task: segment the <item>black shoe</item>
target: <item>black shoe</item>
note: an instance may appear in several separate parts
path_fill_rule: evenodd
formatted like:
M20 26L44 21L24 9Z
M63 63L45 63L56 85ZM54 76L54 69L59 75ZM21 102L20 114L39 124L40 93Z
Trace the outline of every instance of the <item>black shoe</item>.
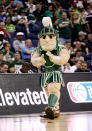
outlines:
M47 116L48 116L49 119L54 119L55 118L54 115L54 111L51 109L53 108L47 107L45 111Z

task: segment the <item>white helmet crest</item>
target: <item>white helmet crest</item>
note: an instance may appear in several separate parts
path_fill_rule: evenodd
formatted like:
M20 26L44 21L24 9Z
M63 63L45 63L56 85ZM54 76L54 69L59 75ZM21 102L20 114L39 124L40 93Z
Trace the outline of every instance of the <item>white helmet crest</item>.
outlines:
M52 21L50 17L43 17L42 22L45 28L46 27L54 27L52 25Z

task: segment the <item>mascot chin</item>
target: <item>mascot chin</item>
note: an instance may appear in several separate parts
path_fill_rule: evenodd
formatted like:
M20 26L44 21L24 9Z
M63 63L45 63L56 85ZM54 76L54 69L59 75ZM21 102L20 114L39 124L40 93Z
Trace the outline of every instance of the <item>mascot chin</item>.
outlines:
M67 49L63 46L59 46L59 40L57 31L52 27L52 23L50 17L43 17L42 24L43 22L44 28L40 31L39 36L39 45L34 52L31 59L32 64L38 68L40 68L42 69L41 83L41 87L43 87L48 97L48 105L45 109L45 113L41 114L42 117L46 118L53 119L57 117L59 117L60 113L59 106L60 92L60 88L63 83L63 80L61 72L61 66L67 63L70 57L70 55ZM41 68L42 66L44 68Z

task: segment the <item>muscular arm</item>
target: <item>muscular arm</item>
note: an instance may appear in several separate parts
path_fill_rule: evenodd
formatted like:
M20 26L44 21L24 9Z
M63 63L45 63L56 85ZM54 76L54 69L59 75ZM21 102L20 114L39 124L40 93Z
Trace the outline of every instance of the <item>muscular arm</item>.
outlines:
M56 56L52 54L49 52L47 52L47 54L52 62L57 65L63 65L67 63L70 57L70 55L67 49L65 48L63 48L60 52L58 56Z
M42 55L40 56L36 51L32 56L31 60L32 64L38 68L45 64L44 56Z

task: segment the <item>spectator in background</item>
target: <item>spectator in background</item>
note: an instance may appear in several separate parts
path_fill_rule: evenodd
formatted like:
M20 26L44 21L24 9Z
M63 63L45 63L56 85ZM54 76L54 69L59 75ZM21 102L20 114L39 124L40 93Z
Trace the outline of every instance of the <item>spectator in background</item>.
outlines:
M79 0L77 1L77 5L76 5L79 10L84 8L83 3L83 1Z
M89 67L92 72L92 54L91 52L88 56L89 59L87 59L88 69Z
M78 51L78 50L82 51L83 55L84 56L85 56L89 54L88 47L87 48L86 43L78 41L76 41L72 44L74 44L74 49L73 50L76 55L76 51Z
M70 0L57 0L57 3L58 1L61 5L63 9L69 9L71 5L72 4L69 4L73 2Z
M88 38L86 44L88 48L89 54L87 55L85 55L85 60L87 61L88 65L88 66L92 71L92 34L90 34L92 33L88 34Z
M54 18L60 18L61 20L62 16L63 10L60 4L57 4L57 8L54 14Z
M71 67L69 63L65 64L65 65L61 67L61 71L64 73L71 73Z
M86 10L85 11L85 15L84 13L85 16L85 20L86 18L91 12L91 10L90 6L87 6Z
M12 23L11 21L11 17L9 16L7 16L6 19L5 29L10 33L16 32L15 31L15 27Z
M4 57L4 61L11 62L14 60L13 52L10 50L10 43L5 43L4 46L3 50L1 52L3 53Z
M83 0L83 3L84 9L87 9L88 5L88 0Z
M26 7L25 9L21 9L20 13L19 14L17 9L15 9L12 17L13 18L11 18L14 24L17 25L19 20L20 22L21 20L19 19L25 20L26 24L28 21L27 17L28 13L26 10Z
M82 50L81 47L81 42L77 41L75 42L74 43L74 48L73 51L75 55L78 50Z
M23 5L22 1L18 0L14 0L14 5L16 6L18 4L22 5L20 6L23 7Z
M71 54L70 57L70 58L68 62L69 62L71 66L75 65L76 61L76 55L75 54Z
M92 33L90 33L89 35L88 33L88 38L86 44L88 48L89 53L92 53Z
M92 12L92 0L89 0L89 5L91 9L91 14Z
M13 14L13 9L9 7L7 8L6 9L6 16L12 16Z
M6 23L2 22L0 24L0 31L3 31L4 32L4 36L10 38L11 38L10 34L8 32L5 28L5 24Z
M71 55L73 53L73 49L70 42L69 43L68 41L64 43L65 46L68 50Z
M81 68L81 61L79 60L77 61L76 61L75 65L71 66L70 65L68 62L66 65L64 65L62 72L67 73L74 73L75 71L76 70Z
M68 41L69 42L71 42L71 30L70 21L67 17L67 15L64 11L62 14L62 19L58 21L59 32L59 36L60 38L61 44L63 44Z
M88 48L86 44L86 37L84 37L88 34L82 31L81 30L78 34L78 39L75 40L81 42L81 46L83 53L85 53L87 56L89 53Z
M77 5L77 1L72 1L71 4L71 6L69 10L70 17L72 18L73 15L75 11L78 11Z
M82 31L81 30L78 34L78 36L77 40L81 42L84 42L85 44L85 36L88 34Z
M0 22L4 22L6 18L5 12L3 11L3 7L4 6L0 5Z
M48 8L45 12L44 15L46 17L50 17L53 21L54 11L53 6L54 5L50 4L49 3Z
M23 61L22 62L21 57L19 53L20 52L16 52L14 55L14 61L9 64L9 69L10 73L13 73L18 70L22 67Z
M37 5L36 3L36 9L33 13L36 18L37 21L42 21L42 16L43 18L44 11L42 3L38 3Z
M5 8L15 8L16 6L14 4L14 0L10 0L10 1L7 7Z
M18 19L20 20L21 19L25 20L25 22L28 22L26 11L27 10L22 9L21 11Z
M86 20L87 20L89 25L90 33L92 33L92 9L90 7L90 13L86 16Z
M72 42L73 41L77 38L78 38L78 34L81 30L82 32L82 20L80 16L80 13L77 11L73 13L72 20L72 40L73 38Z
M77 50L76 55L76 60L79 60L84 61L83 52L81 50Z
M15 8L17 11L20 16L21 11L23 8L20 3L17 3L16 6L16 8Z
M72 44L74 44L74 49L73 50L75 55L78 50L79 50L83 52L84 53L88 54L88 49L85 43L78 41L76 41Z
M36 6L37 5L33 4L33 0L28 0L27 4L26 2L26 6L27 6L30 13L32 13L36 10Z
M19 70L15 71L15 73L20 74L25 73L29 73L29 74L34 72L31 70L31 67L29 62L28 62L24 62L22 66Z
M81 68L82 61L80 60L76 60L76 61L75 65L71 66L71 73L74 73L76 70Z
M1 0L1 4L3 8L4 10L7 4L7 0Z
M85 32L90 32L89 23L86 19L85 14L85 10L84 9L80 9L80 14L82 21L82 30Z
M4 61L4 57L2 52L0 50L0 66Z
M28 22L28 24L33 23L37 22L36 21L36 19L37 13L35 17L34 13L35 11L33 13L29 12L27 16ZM38 14L39 18L40 20L40 16Z
M8 64L5 62L4 62L0 64L0 73L8 73Z
M25 45L22 49L21 54L23 62L24 61L30 62L31 58L32 51L34 50L34 47L32 47L32 41L29 39L27 39L25 43Z
M90 70L88 70L87 62L85 61L84 60L81 64L81 68L76 69L75 72L90 72Z
M87 32L90 32L88 33L92 32L92 24L91 26L92 18L92 11L90 7L91 6L87 6L87 7L84 14L85 15L85 19L88 23L87 24L88 28Z
M11 18L12 21L14 25L18 25L17 24L19 20L19 15L17 10L15 9L13 12L13 14Z
M25 41L23 40L24 34L23 32L20 32L16 33L16 38L18 39L14 40L13 45L13 47L15 52L21 52L21 50L25 45Z
M9 42L5 40L4 37L4 32L2 31L0 31L0 51L4 48L4 44L7 43Z
M24 8L26 5L26 1L28 0L19 0L22 1L23 5Z
M24 32L24 33L27 38L27 34L31 33L29 31L29 29L28 24L26 20L24 19L26 18L23 18L19 19L16 27L16 31L19 32Z

